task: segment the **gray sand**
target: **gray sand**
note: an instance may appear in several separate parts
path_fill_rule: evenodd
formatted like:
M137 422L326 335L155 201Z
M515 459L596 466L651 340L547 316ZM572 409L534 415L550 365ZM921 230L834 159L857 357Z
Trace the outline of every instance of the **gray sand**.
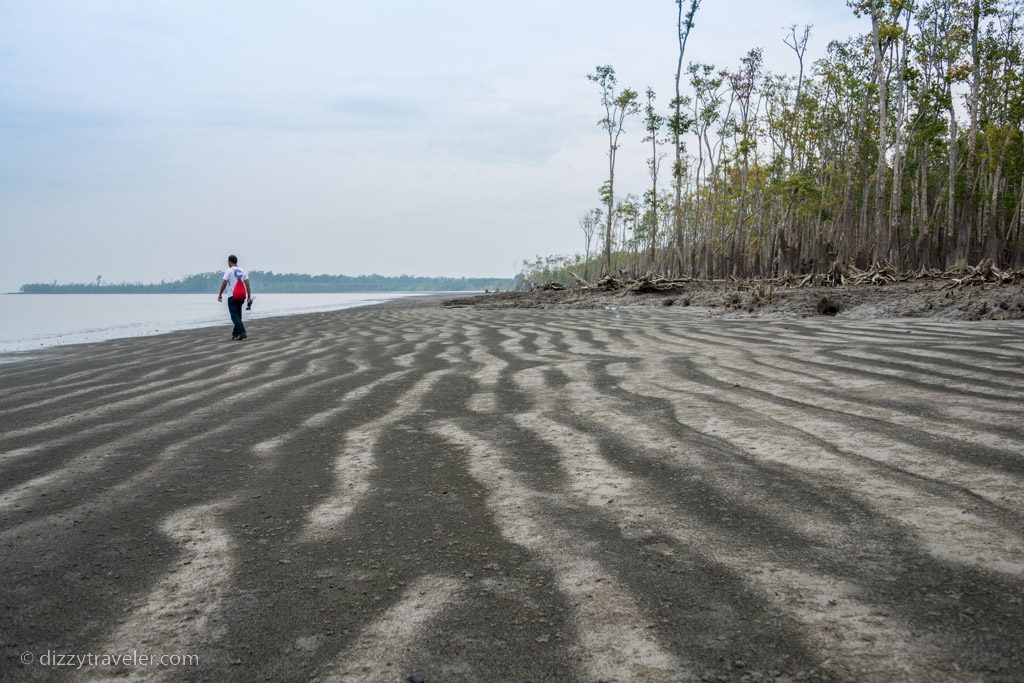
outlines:
M529 310L446 309L429 300L254 322L247 343L227 342L230 326L53 350L0 366L0 470L1 680L48 679L405 681L687 681L691 680L1010 681L1024 677L1024 326L1020 322L695 320L678 307ZM199 666L87 666L74 672L19 662L20 653L198 654Z

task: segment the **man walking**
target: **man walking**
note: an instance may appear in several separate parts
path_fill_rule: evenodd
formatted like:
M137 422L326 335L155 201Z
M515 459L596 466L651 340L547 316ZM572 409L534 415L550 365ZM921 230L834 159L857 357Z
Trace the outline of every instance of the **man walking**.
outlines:
M239 259L234 255L229 255L228 260L228 267L224 274L218 295L218 302L222 301L223 294L226 288L230 288L231 293L228 300L228 306L230 317L234 325L232 340L244 340L248 337L242 319L242 303L248 299L250 308L252 299L250 282L246 271L237 265Z

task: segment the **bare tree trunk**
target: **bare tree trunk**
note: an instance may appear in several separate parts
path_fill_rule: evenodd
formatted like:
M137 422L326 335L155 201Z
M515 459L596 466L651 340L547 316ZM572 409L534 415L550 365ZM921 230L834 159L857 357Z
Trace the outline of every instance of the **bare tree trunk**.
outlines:
M1022 175L1018 192L1018 197L1011 224L1007 231L1007 241L1015 246L1014 247L1009 266L1013 268L1019 268L1024 266L1024 235L1022 235L1022 227L1024 227L1024 175Z
M976 187L977 181L975 168L978 119L978 101L980 86L980 54L978 42L980 11L980 0L974 0L971 10L972 20L971 46L973 67L969 107L970 125L968 134L967 155L965 174L965 198L957 244L957 260L964 265L972 259L974 247L976 243Z
M921 265L931 265L932 258L930 241L930 219L928 189L928 157L926 145L922 144L919 166L920 179L919 184L920 189L919 210L918 258Z
M783 42L794 51L798 61L798 78L794 98L794 112L799 111L804 79L804 57L810 36L811 25L804 25L802 36L798 37L796 31L796 25L791 25L790 30L790 36L793 42L789 43L789 36ZM795 141L799 136L799 130L793 130L794 141L790 148L789 168L791 172L797 168L796 147Z
M889 245L888 224L885 220L885 179L887 171L886 156L888 145L887 133L888 113L888 85L884 69L885 65L883 48L879 25L879 10L873 10L871 16L873 38L872 42L875 64L875 78L878 89L878 154L875 175L875 199L874 236L872 248L872 259L877 260L880 254L887 254Z
M944 245L946 266L951 267L964 264L958 262L957 250L951 246L956 238L956 178L958 162L958 137L957 122L951 98L949 107L950 135L948 161L948 194L946 224L946 239Z
M860 251L864 246L855 216L856 201L855 196L856 181L861 170L863 152L862 146L869 110L870 99L865 95L861 104L861 108L855 128L854 141L854 158L848 162L842 213L842 226L837 225L836 235L838 246L838 252L837 259L842 263L846 263L852 256L855 260L860 257Z
M984 213L980 222L985 232L984 248L987 258L991 259L994 264L1000 265L1002 258L1002 238L1000 220L998 209L1000 190L1003 184L1002 172L1003 168L1003 157L1005 150L1005 145L998 157L995 169L992 175L990 197L984 208Z
M610 168L608 193L610 198L607 205L607 218L605 236L605 273L609 275L612 273L612 263L611 258L613 234L614 196L614 152L610 153Z
M865 259L870 259L872 255L870 246L868 209L871 195L871 183L865 179L864 185L863 183L859 234L860 232L860 237L859 241L861 253ZM869 265L869 263L865 263L864 265Z
M895 265L899 265L901 256L900 243L900 232L902 213L902 166L907 103L904 73L909 47L909 27L912 13L908 12L906 17L902 42L902 48L897 54L896 72L897 78L896 109L897 113L895 146L893 160L893 175L888 234L889 240L887 257Z
M650 233L649 237L650 241L650 268L655 269L656 249L656 245L658 226L657 204L658 205L657 183L659 167L657 131L651 134L652 147L651 170L651 212Z
M678 13L677 18L677 29L679 41L679 48L675 78L675 98L673 102L675 117L673 124L674 159L673 164L674 196L674 242L677 259L676 271L681 273L683 269L682 236L683 225L682 206L682 141L680 128L682 99L681 94L681 83L686 39L683 30L683 5L682 0L677 0Z
M920 200L920 176L916 173L912 173L908 178L910 186L910 200L909 215L907 221L907 225L911 226L912 234L917 233L917 240L912 244L907 243L909 248L903 251L902 256L902 263L904 268L909 269L914 269L918 267L920 261L919 256L920 232L917 228L919 222Z

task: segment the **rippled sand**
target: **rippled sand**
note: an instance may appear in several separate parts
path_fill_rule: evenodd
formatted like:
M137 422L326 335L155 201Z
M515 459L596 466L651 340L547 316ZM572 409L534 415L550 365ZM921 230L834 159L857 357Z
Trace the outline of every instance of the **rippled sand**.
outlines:
M1024 328L1020 324L907 321L694 321L665 306L630 310L448 310L431 300L253 322L248 342L228 343L229 327L71 347L0 365L0 567L2 576L3 681L56 673L17 661L21 651L190 653L200 656L199 667L95 668L64 673L85 681L120 674L140 679L402 681L564 680L623 681L810 679L863 681L1016 680L1024 664Z

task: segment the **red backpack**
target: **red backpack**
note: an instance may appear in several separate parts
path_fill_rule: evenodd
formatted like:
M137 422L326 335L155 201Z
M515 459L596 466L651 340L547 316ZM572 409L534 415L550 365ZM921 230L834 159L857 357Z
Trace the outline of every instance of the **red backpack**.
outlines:
M231 297L237 301L241 301L246 299L247 293L246 288L241 278L239 276L241 271L235 270L236 279L236 283L234 286Z

